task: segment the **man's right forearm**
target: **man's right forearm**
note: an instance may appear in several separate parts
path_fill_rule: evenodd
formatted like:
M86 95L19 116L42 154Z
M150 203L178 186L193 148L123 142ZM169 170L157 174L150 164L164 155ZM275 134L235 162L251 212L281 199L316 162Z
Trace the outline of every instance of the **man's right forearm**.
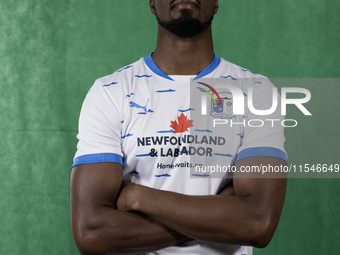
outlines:
M85 220L81 227L79 224L73 225L73 231L79 231L77 241L78 248L82 254L133 254L152 251L175 245L190 239L153 221L135 213L121 212L110 207L102 206L91 221Z
M166 247L175 245L189 239L184 236L136 213L126 212L120 211L116 209L115 202L117 199L122 185L122 165L114 163L100 163L96 164L86 164L73 167L71 175L70 195L72 231L79 250L81 254L133 254L157 250Z

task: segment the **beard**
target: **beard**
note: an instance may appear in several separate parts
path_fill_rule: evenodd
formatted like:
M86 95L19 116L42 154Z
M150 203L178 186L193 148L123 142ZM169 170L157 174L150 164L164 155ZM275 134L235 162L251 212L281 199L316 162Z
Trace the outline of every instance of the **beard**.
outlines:
M207 21L203 22L202 23L199 19L193 18L190 10L182 10L181 12L181 16L178 18L167 22L161 21L157 14L156 15L157 20L159 25L168 31L174 34L179 37L184 38L188 38L193 37L199 34L208 28L211 24L213 19L213 14Z

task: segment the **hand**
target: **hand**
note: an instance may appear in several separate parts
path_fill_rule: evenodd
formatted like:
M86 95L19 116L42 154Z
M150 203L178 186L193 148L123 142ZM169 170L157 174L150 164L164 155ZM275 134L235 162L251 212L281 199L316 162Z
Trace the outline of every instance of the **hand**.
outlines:
M128 181L123 180L122 183L119 195L117 199L116 206L118 210L123 211L131 211L138 206L138 190L143 186L136 184L135 184L129 181Z

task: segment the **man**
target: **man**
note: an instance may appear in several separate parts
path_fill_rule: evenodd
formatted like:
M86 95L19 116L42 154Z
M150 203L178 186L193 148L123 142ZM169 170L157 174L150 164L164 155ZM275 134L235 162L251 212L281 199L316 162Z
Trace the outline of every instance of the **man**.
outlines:
M233 178L192 178L188 146L191 142L187 131L196 126L196 121L190 119L190 84L190 79L223 77L257 78L261 77L230 63L214 54L211 30L211 22L218 9L218 0L150 0L150 7L159 24L156 50L148 56L107 76L97 80L84 101L79 123L79 141L71 178L71 211L72 229L79 251L83 254L215 254L252 254L251 246L264 247L269 243L279 221L285 194L286 182L285 178L266 179L237 172ZM223 150L228 150L229 154L217 153L213 155L224 155L229 165L235 164L237 169L246 166L257 166L268 164L275 166L285 165L286 156L283 147L283 130L279 128L265 132L241 127L229 131L221 138L230 142ZM214 137L201 135L199 139L211 139L213 144ZM261 87L256 94L261 99ZM219 145L210 145L217 150Z

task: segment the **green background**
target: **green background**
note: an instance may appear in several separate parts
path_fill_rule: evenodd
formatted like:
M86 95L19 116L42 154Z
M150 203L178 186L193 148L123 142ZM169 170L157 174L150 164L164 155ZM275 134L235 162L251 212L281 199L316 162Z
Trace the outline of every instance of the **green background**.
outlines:
M113 72L117 69L149 54L155 47L157 26L154 16L149 12L147 0L18 0L14 1L0 0L0 152L0 254L78 254L71 235L69 215L69 185L70 169L76 148L77 123L82 100L95 79ZM340 77L340 1L334 0L220 0L220 9L213 26L216 53L230 61L269 77L307 77L311 78ZM254 255L265 254L338 254L340 234L340 204L338 196L340 192L340 179L289 179L287 196L280 224L270 245L264 249L255 249ZM340 92L340 86L311 86L312 100L308 105L313 117L296 116L302 124L298 128L286 130L287 141L286 145L290 163L339 163L340 150L338 133L340 105L337 96Z

